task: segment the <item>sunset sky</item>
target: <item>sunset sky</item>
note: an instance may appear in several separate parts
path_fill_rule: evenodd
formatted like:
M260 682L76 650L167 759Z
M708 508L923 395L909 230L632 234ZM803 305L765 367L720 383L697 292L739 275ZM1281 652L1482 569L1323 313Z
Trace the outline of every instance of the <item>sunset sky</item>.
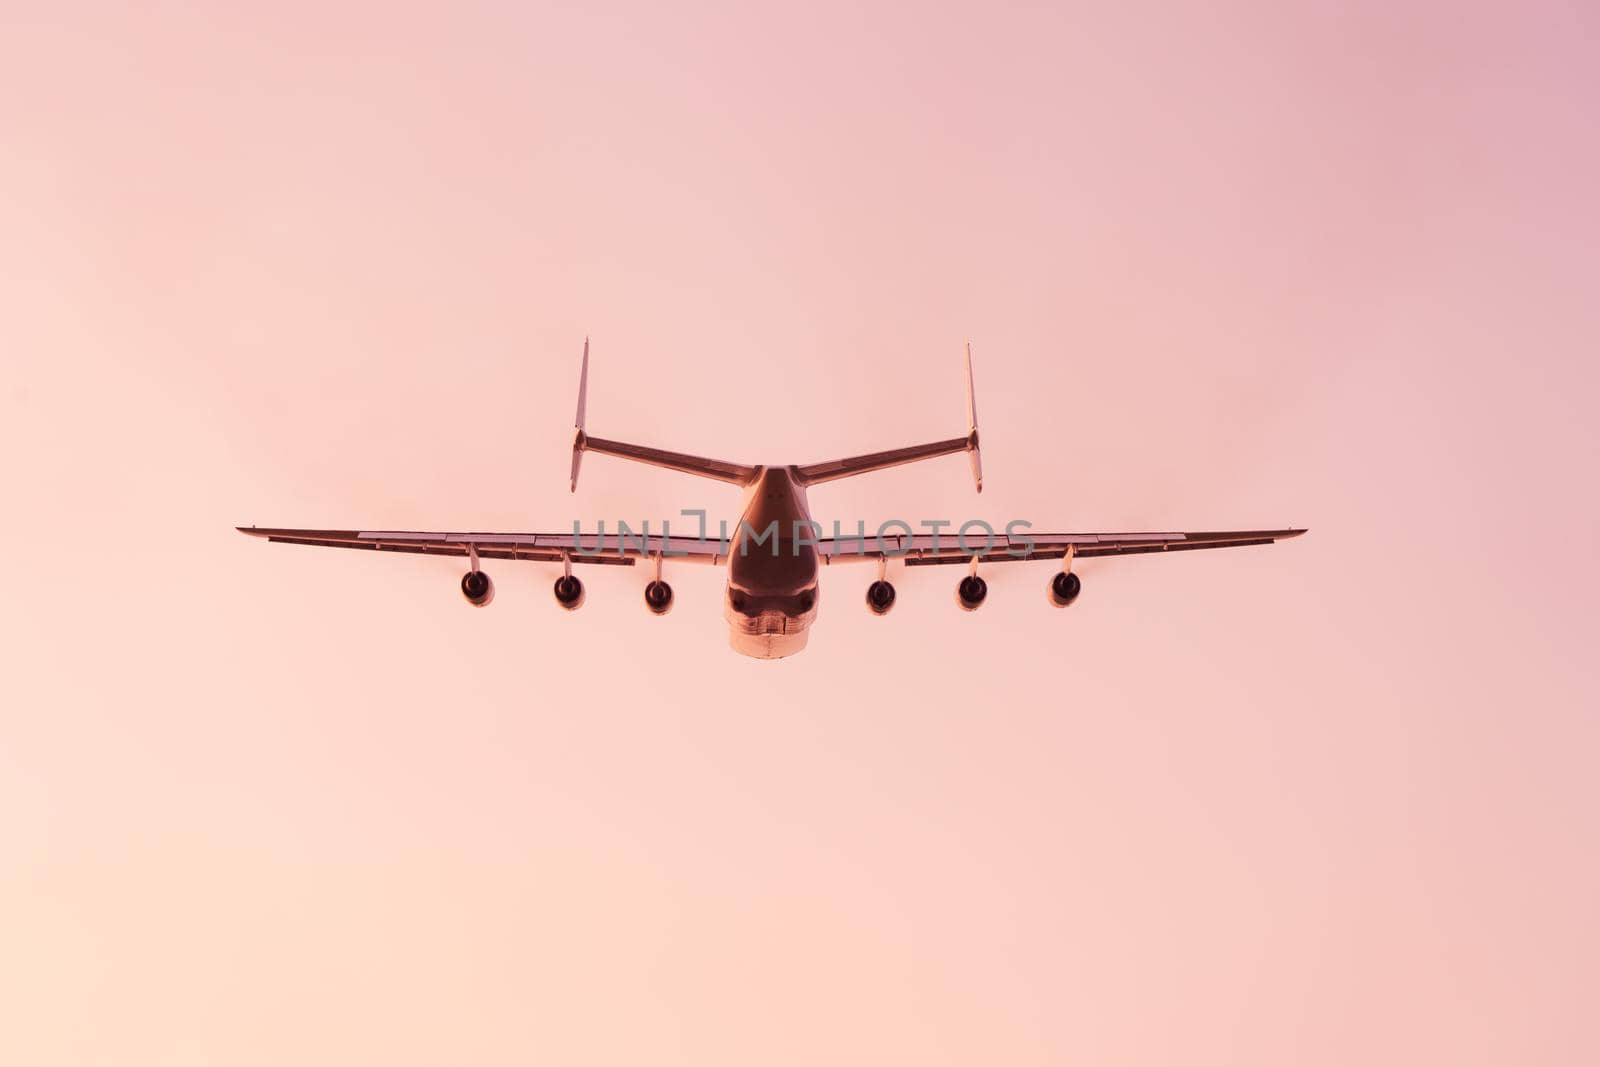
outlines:
M0 1064L1121 1065L1592 1064L1600 1060L1600 686L1595 682L1600 232L1600 12L1575 4L80 4L0 3L0 406L7 572L0 622ZM717 570L669 565L675 612L647 614L641 568L595 568L581 612L557 609L551 564L489 564L499 596L479 612L459 596L460 561L265 545L233 526L562 531L603 518L738 517L734 488L590 455L575 496L566 478L583 337L591 335L590 432L740 462L810 462L964 433L961 344L972 338L986 472L980 497L960 455L814 489L822 522L981 518L1069 531L1310 526L1308 536L1273 547L1082 562L1083 597L1067 612L1046 603L1051 563L994 566L982 611L957 610L954 568L894 569L900 602L882 619L861 605L870 567L825 570L817 625L802 656L762 663L729 652Z

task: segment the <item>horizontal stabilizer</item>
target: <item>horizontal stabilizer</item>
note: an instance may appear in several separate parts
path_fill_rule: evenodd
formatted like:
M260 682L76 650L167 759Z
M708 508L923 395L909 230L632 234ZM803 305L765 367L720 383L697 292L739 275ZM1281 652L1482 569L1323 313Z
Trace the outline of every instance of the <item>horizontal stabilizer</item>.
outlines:
M586 431L587 379L589 364L589 340L586 336L580 375L572 455L570 485L575 493L583 454L591 451L743 486L749 485L754 479L757 471L755 467L602 438L589 436Z
M965 359L967 411L969 426L967 436L840 459L802 465L795 468L802 486L816 484L964 451L969 453L977 491L982 489L981 465L979 459L970 342L967 343Z

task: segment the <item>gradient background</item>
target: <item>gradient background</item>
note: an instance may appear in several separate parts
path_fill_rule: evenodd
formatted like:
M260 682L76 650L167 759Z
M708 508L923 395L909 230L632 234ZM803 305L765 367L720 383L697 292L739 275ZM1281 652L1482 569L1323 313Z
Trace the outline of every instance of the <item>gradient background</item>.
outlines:
M10 1064L1054 1064L1592 1064L1600 1057L1595 508L1600 15L1585 5L647 5L71 5L0 6L0 391L7 574L0 609L0 1060ZM973 337L988 489L975 498L961 456L817 489L818 518L1028 517L1041 529L1312 527L1278 548L1084 563L1085 595L1068 613L1046 605L1049 564L991 569L992 603L973 616L954 608L952 569L910 572L887 619L860 608L868 569L829 570L810 649L775 665L728 652L715 571L677 568L678 610L648 617L636 570L589 571L590 604L569 618L549 598L550 566L498 564L492 609L463 605L457 562L269 546L235 535L233 524L566 530L572 518L658 517L694 506L734 518L734 490L594 456L575 498L564 483L582 336L595 336L589 423L596 433L743 461L807 461L961 433L960 342Z

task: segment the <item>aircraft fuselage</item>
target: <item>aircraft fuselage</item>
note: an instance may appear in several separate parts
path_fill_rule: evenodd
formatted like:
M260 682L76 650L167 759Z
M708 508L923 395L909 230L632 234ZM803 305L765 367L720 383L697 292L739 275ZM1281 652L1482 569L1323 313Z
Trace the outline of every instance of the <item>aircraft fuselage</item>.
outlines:
M730 644L735 651L754 658L773 659L795 654L805 647L809 627L817 612L819 562L816 547L806 535L811 519L805 491L791 466L760 467L747 495L744 510L729 549L725 612L730 628Z

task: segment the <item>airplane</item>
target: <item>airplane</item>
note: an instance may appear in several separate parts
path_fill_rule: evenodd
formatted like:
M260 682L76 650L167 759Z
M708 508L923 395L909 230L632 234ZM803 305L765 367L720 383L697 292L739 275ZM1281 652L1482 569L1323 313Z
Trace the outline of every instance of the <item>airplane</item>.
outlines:
M1305 529L1135 533L1018 533L1013 522L1002 535L991 530L980 547L962 535L913 533L904 521L905 533L865 534L859 524L855 536L818 537L805 494L814 485L960 452L968 454L976 491L983 491L970 341L965 348L967 434L945 440L817 463L744 465L592 436L585 428L590 341L584 340L571 460L570 490L575 493L583 454L594 452L728 483L745 490L740 522L734 535L704 536L704 512L684 512L702 517L699 537L644 533L607 539L603 523L597 533L518 533L375 531L236 527L240 532L272 542L465 557L469 567L459 584L463 597L478 608L493 601L495 585L479 564L483 558L561 563L564 572L553 583L554 600L567 611L579 609L587 595L573 565L648 565L651 576L642 593L649 612L663 616L674 606L673 590L663 577L664 559L727 566L724 612L734 652L760 659L779 659L803 651L819 607L819 568L843 563L876 562L878 575L865 590L868 611L881 617L893 607L897 594L886 573L889 560L902 559L906 565L967 565L954 591L959 608L974 612L985 602L988 590L979 565L1024 560L1060 560L1047 589L1050 604L1064 608L1078 600L1082 583L1072 568L1075 559L1269 544L1306 533Z

